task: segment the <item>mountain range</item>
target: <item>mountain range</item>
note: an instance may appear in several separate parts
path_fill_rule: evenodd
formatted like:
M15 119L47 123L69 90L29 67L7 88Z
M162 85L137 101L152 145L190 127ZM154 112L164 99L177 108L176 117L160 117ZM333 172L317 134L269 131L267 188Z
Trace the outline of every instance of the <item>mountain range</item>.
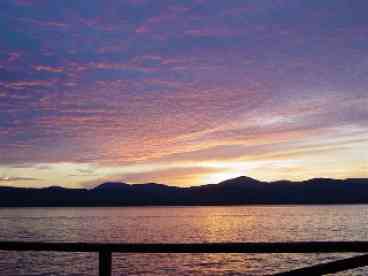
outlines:
M52 206L128 206L161 205L230 205L253 204L359 204L368 203L368 178L354 178L341 180L325 178L317 178L296 182L284 180L269 182L260 181L249 177L242 176L224 181L216 184L188 187L178 187L154 183L138 184L128 184L120 182L107 182L90 189L73 189L54 186L43 188L30 188L0 187L0 207Z

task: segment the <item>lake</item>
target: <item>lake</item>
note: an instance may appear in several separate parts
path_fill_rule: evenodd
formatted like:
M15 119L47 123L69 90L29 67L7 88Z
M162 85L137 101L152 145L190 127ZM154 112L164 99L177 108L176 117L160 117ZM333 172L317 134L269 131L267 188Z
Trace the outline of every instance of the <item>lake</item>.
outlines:
M219 207L135 207L93 208L0 208L0 240L76 242L127 242L158 243L213 242L274 242L279 241L368 240L368 205L346 205L300 206L241 206ZM174 254L113 254L113 275L262 275L317 263L321 261L329 261L344 257L351 256L351 254ZM98 267L98 255L93 253L14 252L0 252L0 275L97 275ZM368 275L368 269L359 268L340 275Z

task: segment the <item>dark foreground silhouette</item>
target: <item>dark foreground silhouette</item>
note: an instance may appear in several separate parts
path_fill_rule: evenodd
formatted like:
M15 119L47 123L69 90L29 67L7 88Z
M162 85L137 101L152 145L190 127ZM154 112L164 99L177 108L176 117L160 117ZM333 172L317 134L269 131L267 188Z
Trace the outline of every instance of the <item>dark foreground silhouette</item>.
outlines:
M239 177L219 183L185 188L153 183L131 185L119 182L108 182L91 189L70 189L54 186L46 188L26 188L0 187L0 206L15 206L19 207L26 206L122 206L155 205L226 205L249 204L351 204L368 203L368 179L348 179L342 180L319 178L298 182L287 181L263 182L247 177Z

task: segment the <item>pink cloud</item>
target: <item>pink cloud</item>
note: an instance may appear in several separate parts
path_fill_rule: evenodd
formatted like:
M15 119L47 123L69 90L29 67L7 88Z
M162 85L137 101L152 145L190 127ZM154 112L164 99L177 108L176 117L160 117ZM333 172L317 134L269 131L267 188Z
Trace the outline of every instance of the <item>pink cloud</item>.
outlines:
M45 71L55 73L60 73L65 71L65 68L61 67L57 67L44 65L36 65L32 67L37 71Z

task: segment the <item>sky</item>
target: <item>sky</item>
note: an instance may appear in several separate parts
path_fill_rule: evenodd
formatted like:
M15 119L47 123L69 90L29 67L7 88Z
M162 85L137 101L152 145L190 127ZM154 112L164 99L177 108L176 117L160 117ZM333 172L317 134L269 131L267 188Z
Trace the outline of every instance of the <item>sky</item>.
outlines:
M217 182L242 175L268 181L283 179L300 180L316 177L348 178L353 177L368 177L368 35L368 2L364 0L187 0L183 1L155 0L0 0L0 186L42 187L52 185L71 187L90 187L105 181L121 181L129 183L155 182L181 186L190 186Z

